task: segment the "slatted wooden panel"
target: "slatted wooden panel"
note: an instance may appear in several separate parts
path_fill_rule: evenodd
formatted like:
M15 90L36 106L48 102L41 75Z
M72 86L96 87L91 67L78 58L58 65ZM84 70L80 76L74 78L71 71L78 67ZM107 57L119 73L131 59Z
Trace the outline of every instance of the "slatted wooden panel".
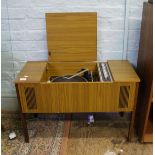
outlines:
M41 111L42 100L42 96L40 90L40 84L38 83L20 83L18 84L19 90L19 92L22 104L21 107L22 105L22 111L25 113L39 113L37 112Z
M37 104L36 100L35 89L30 87L26 87L28 88L25 88L25 96L27 104L27 108L30 110L35 109L37 109Z
M119 108L128 108L129 100L129 96L130 86L120 86L120 90L119 99Z
M48 60L53 62L72 61L95 61L97 57L97 14L95 13L47 13L46 16L46 25L47 35L48 49L49 55Z

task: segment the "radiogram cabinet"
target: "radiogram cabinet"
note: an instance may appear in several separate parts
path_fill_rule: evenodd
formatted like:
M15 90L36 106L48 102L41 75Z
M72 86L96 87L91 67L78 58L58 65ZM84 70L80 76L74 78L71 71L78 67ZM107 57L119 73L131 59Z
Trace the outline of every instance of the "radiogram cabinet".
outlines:
M37 62L27 62L23 69L22 69L15 82L17 83L21 100L22 111L25 113L60 113L83 112L114 112L129 111L133 111L134 107L134 101L136 90L139 80L136 74L132 68L128 61L112 61L111 59L108 63L113 78L113 82L102 82L98 81L92 82L78 82L52 83L47 81L48 74L52 75L62 75L64 71L68 73L73 73L82 67L89 68L94 71L96 67L96 63L60 63L62 64L57 63ZM49 64L51 67L50 74L47 70ZM21 80L19 79L26 77L26 80Z
M16 91L21 111L21 116L26 143L29 141L25 115L27 113L62 113L97 112L131 112L131 119L129 128L128 139L130 140L133 127L137 94L140 80L130 63L126 60L108 60L106 63L112 78L110 81L101 81L99 77L98 64L102 62L97 61L97 13L48 13L46 16L47 40L48 44L48 61L31 61L27 62L15 80ZM67 74L72 75L82 68L86 68L92 71L92 72L96 77L94 81L88 82L50 82L48 77L54 76L52 77L62 76Z

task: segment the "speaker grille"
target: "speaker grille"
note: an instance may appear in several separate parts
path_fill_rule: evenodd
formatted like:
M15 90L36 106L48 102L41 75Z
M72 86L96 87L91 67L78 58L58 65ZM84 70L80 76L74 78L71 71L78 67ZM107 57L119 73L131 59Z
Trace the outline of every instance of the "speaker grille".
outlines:
M37 109L37 106L35 93L35 89L30 87L26 87L28 88L25 88L25 95L27 104L27 108L31 110L36 109Z
M130 87L131 86L120 86L120 90L119 99L119 108L128 108L129 95Z

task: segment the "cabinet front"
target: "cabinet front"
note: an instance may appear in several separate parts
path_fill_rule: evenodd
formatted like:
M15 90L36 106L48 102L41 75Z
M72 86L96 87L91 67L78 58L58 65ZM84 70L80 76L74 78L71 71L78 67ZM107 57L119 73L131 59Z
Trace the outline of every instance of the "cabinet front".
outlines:
M133 111L136 87L136 83L126 83L104 82L96 82L92 83L88 82L82 82L80 83L77 82L73 83L50 83L28 84L23 84L19 85L21 104L22 102L22 108L23 112L32 113L54 113L87 112L110 112L129 111Z
M46 84L41 84L41 91L43 100L44 110L50 112L58 112L62 113L73 112L103 112L115 111L117 107L116 107L118 103L118 86L113 83L55 83L51 84L45 83Z

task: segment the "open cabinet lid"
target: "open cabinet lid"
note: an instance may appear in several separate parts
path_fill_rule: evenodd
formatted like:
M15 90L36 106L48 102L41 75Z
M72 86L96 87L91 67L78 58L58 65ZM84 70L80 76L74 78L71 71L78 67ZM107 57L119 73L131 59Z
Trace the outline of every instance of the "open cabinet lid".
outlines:
M53 62L59 62L64 61L62 62L81 61L96 61L97 57L97 13L47 13L46 16L46 28L47 32L48 52L48 61Z

